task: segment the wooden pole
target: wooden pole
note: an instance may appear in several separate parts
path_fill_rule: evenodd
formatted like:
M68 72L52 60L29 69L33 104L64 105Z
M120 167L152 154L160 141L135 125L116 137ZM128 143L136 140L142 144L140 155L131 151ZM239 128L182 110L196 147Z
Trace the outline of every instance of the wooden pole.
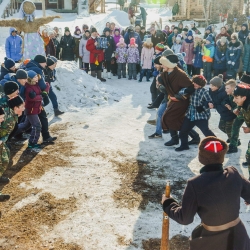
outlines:
M45 6L45 0L42 0L42 7L43 17L46 17Z
M163 216L162 231L161 246L161 250L169 250L169 219L168 215L164 212L163 211ZM170 196L170 181L167 181L165 193L166 197L169 198Z

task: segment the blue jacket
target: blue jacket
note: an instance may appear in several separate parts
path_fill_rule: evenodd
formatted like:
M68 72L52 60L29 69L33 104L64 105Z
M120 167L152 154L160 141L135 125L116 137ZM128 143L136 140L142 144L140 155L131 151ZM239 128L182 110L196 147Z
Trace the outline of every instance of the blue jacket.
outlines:
M194 61L193 67L194 66L196 68L203 68L202 53L202 46L198 45L195 47L194 48L193 53L195 54Z
M225 45L224 49L221 45L219 40L218 39L217 45L215 49L214 62L214 69L225 69L226 71L227 67L227 62L226 57L227 49L226 45Z
M250 72L250 42L249 38L247 38L244 48L243 66L243 71Z
M26 65L25 70L27 71L32 70L34 71L41 76L41 78L38 82L38 84L41 90L43 91L45 90L47 86L45 82L45 76L43 70L43 69L40 65L40 64L33 60L29 60L31 61Z
M22 56L22 39L19 35L13 36L11 34L15 29L14 28L10 28L10 36L6 39L5 47L6 55L7 57L12 59L16 62L20 60L21 60Z
M139 34L136 32L132 31L130 32L126 32L126 34L124 36L124 40L127 45L131 44L130 43L130 38L134 37L135 38L135 42L138 46L139 51L141 51L142 45L141 39Z
M226 51L227 68L230 69L238 70L240 65L241 47L241 45L239 41L237 41L233 44L232 42L229 43L227 53ZM233 61L234 65L232 65L232 64ZM230 62L232 63L228 63L229 62Z
M248 25L246 24L241 25L247 28L246 29L245 31L241 30L240 30L238 34L238 38L243 44L244 45L249 32L248 27Z

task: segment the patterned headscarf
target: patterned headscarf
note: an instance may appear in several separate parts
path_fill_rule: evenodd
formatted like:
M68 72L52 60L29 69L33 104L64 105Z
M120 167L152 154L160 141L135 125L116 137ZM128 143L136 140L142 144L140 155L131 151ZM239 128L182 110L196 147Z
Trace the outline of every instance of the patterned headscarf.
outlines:
M32 1L28 0L24 0L26 1L23 1L20 7L19 13L19 17L23 19L24 17L26 20L26 22L33 22L35 17L35 9L36 9L35 5ZM24 9L23 8L24 3L26 3L27 2L32 3L34 6L34 12L30 14L25 13Z

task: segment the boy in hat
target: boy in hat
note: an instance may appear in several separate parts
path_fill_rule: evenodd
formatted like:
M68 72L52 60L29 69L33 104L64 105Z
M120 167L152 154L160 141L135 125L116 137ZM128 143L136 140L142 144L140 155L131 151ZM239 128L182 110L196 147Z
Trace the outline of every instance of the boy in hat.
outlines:
M9 73L15 73L16 70L15 65L15 61L13 59L5 57L4 59L4 63L1 66L1 71L0 80L4 79L4 76Z
M201 219L202 223L193 230L190 240L190 250L208 250L215 249L224 250L235 249L250 250L250 245L249 238L246 230L239 217L240 197L244 199L246 203L250 203L250 182L241 175L239 173L236 168L232 167L223 168L224 158L228 148L226 142L216 137L206 137L199 145L198 159L203 166L200 171L200 174L188 180L183 196L181 205L172 197L167 199L164 194L162 198L163 209L170 218L183 225L187 225L192 223L196 212Z

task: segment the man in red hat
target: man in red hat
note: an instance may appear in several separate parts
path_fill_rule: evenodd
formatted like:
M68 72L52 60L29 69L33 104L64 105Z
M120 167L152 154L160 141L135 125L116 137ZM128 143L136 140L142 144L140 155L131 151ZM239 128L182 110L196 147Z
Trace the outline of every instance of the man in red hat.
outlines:
M250 182L238 173L237 168L231 167L223 168L224 157L227 151L228 147L226 142L218 138L210 136L206 138L200 143L198 157L200 162L204 165L200 171L200 175L194 177L188 180L186 188L183 197L181 206L174 198L166 198L164 194L162 198L163 209L170 218L183 225L187 225L193 222L196 212L201 219L202 223L193 230L190 241L190 250L250 250L250 240L246 230L242 222L239 217L240 197L244 199L246 204L250 204Z

